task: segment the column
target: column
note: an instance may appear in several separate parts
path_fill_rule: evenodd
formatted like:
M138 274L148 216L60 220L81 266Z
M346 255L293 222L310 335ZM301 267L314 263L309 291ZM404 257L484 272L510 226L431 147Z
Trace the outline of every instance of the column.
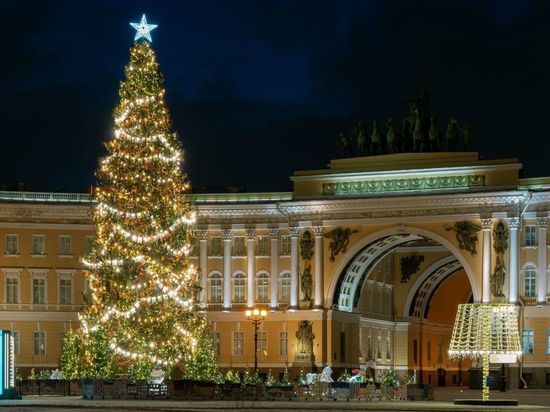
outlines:
M279 228L270 228L269 233L271 240L271 285L270 289L271 293L270 300L270 307L275 310L278 306L278 271L279 249Z
M315 226L313 228L315 239L315 248L314 253L315 259L314 288L314 308L323 308L323 284L324 286L323 277L323 225Z
M519 271L518 248L518 240L519 218L515 217L516 218L509 218L508 222L510 243L508 273L509 271L509 303L517 303L519 300Z
M255 305L255 277L254 279L255 271L255 244L256 230L253 228L246 228L247 254L247 306L250 308Z
M199 304L205 305L207 302L207 285L208 267L207 252L208 230L200 229L196 231L196 236L199 241L199 267L201 276L200 281L201 292Z
M299 230L298 226L289 226L289 234L291 238L291 266L290 270L291 276L291 284L290 303L290 307L294 309L298 308L298 275L297 271L298 267L298 242Z
M538 230L537 237L538 235L538 263L537 286L537 304L546 304L547 286L547 252L546 241L548 218L546 217L539 217L536 222Z
M222 229L223 243L223 271L224 281L223 294L224 292L223 301L223 309L231 309L231 243L232 233L231 229Z
M482 238L483 242L482 257L482 303L490 303L491 299L490 281L491 273L491 238L492 218L486 219L481 219L482 229Z

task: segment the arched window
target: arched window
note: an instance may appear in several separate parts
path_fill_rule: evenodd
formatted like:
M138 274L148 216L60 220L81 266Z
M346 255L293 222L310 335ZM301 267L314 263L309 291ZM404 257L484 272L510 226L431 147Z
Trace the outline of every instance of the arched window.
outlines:
M290 302L291 282L291 275L289 272L285 272L280 275L279 280L279 302L282 303L288 303Z
M536 289L536 268L531 266L527 266L524 271L524 297L536 297L537 294Z
M246 303L246 278L245 274L241 272L238 272L233 275L233 303Z
M209 284L209 303L221 303L223 298L223 276L218 272L211 272L208 278Z
M265 303L269 302L269 274L266 272L261 272L256 275L256 302L261 303Z

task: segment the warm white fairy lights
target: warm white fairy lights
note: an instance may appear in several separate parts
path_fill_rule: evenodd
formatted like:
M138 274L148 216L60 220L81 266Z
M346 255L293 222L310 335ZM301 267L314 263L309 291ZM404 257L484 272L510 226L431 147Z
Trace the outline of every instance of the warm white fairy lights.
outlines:
M482 400L489 400L489 389L486 382L489 371L489 358L490 354L513 355L518 357L522 355L516 309L513 304L462 304L458 307L448 352L451 358L471 357L472 358L482 356Z

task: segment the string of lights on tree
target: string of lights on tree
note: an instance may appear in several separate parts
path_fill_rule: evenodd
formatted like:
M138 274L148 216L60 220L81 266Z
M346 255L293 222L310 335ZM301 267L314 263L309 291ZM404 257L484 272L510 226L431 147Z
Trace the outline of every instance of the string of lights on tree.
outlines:
M164 101L163 79L152 47L150 31L158 26L148 24L144 14L140 23L130 23L137 30L135 41L130 50L130 62L125 68L125 80L121 82L119 90L120 100L114 115L114 137L106 143L107 155L100 160L96 173L98 184L93 193L96 201L92 216L95 230L95 240L91 252L82 262L89 274L90 300L81 318L83 335L90 337L99 332L106 337L110 350L128 359L170 365L191 359L198 345L197 335L204 336L205 322L194 311L194 293L198 273L188 260L191 236L196 214L184 195L190 187L182 170L183 153L176 134L171 129L170 115Z

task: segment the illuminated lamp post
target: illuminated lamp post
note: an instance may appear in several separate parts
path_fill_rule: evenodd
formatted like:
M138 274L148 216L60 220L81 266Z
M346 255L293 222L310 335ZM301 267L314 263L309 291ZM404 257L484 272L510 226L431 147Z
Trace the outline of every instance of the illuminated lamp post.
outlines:
M264 309L259 309L256 308L252 309L247 309L245 312L247 319L253 323L254 327L254 371L256 375L258 368L258 350L257 346L258 336L258 330L259 326L266 316L268 312Z
M515 305L511 304L460 304L458 307L448 352L450 358L474 357L482 356L482 401L469 399L455 400L455 404L489 404L489 388L487 384L490 362L497 363L514 363L522 353L519 335L518 318ZM518 405L516 400L493 400L491 404Z

